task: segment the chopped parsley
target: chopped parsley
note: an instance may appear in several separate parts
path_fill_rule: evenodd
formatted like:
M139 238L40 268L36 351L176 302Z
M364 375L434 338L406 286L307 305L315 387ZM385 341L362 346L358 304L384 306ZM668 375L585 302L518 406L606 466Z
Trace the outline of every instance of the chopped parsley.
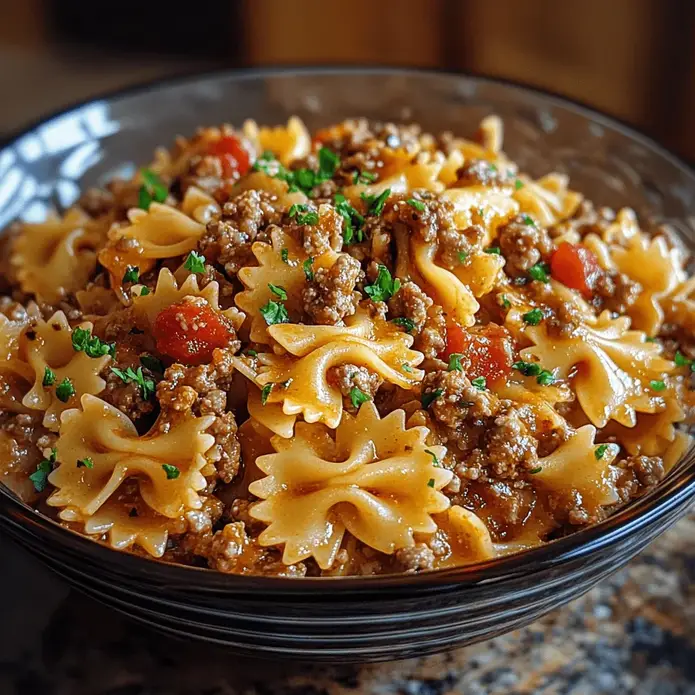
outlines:
M449 356L448 371L456 371L463 372L463 366L461 362L462 357L462 353L453 353Z
M409 364L405 363L402 365L402 369L408 373L413 373L413 369L412 368Z
M609 446L608 444L602 444L595 448L594 454L596 459L597 460L601 460L606 452L608 450Z
M143 399L147 400L154 395L155 389L155 382L151 379L147 379L143 374L142 367L138 367L137 371L129 366L125 371L111 366L111 371L125 383L134 383L139 387Z
M411 333L416 329L416 325L411 319L404 317L398 317L391 320L394 324L404 328L407 333Z
M152 292L151 291L147 286L143 286L141 290L139 295L140 297L148 295Z
M275 285L271 283L268 283L268 286L272 293L282 301L286 301L288 297L286 291L283 287Z
M71 397L75 395L76 392L72 381L66 376L56 388L56 396L60 401L64 403L68 402Z
M400 280L396 278L394 279L386 266L380 264L378 267L378 273L376 281L371 285L366 285L364 288L365 294L375 302L381 301L383 302L387 301L397 293L401 286Z
M334 197L334 203L336 210L344 219L343 230L343 239L346 245L353 243L355 239L359 242L363 241L363 232L361 228L364 223L364 218L347 200L343 194L337 193Z
M435 480L432 478L430 478L427 484L429 486L427 487L434 488L435 486Z
M511 307L511 303L507 297L505 296L507 295L502 295L500 301L503 308L508 309Z
M458 252L458 256L459 262L464 263L468 257L468 253L463 251L459 251L461 252Z
M257 351L252 349L248 349L246 352L247 355L255 358L256 357L258 356L258 352Z
M148 355L142 355L140 358L140 363L147 369L153 372L158 373L164 373L164 368L163 364L161 360L155 357Z
M28 477L32 482L36 491L40 493L44 491L47 485L47 479L53 469L53 465L56 461L57 455L57 451L55 447L51 449L51 453L48 459L42 460L37 466L37 470Z
M165 183L152 170L144 168L140 172L144 184L140 187L138 197L138 206L144 210L148 210L151 203L156 202L161 203L165 201L168 195L168 189Z
M340 160L338 155L328 148L322 146L318 153L319 168L318 175L320 179L319 183L331 179L340 165Z
M261 401L262 405L265 405L272 390L274 384L271 383L264 385L261 391Z
M553 373L547 370L542 368L540 364L531 362L517 361L511 366L515 369L519 371L525 376L535 376L539 385L546 386L553 384L555 381L555 377Z
M364 193L361 194L361 198L367 203L369 215L378 216L382 214L386 201L391 193L391 189L387 188L382 193L377 196L375 195L368 195Z
M412 198L410 198L405 202L410 206L421 212L425 211L425 205L422 201Z
M96 336L92 336L90 330L77 327L72 331L72 345L74 350L78 352L85 352L86 355L92 358L98 358L106 355L115 356L115 343L107 343L102 341Z
M42 385L46 387L52 386L55 382L56 376L52 369L48 367L45 367Z
M288 264L289 260L289 251L287 248L283 248L282 250L281 248L281 259L284 263Z
M302 265L305 277L308 282L314 281L314 273L312 267L313 261L314 261L313 257L309 257L304 261Z
M549 371L544 369L537 377L537 383L542 386L547 386L552 385L555 381L555 377L553 373Z
M481 376L471 380L471 384L476 388L482 391L486 390L487 386L485 377Z
M524 184L520 179L516 179L515 182L515 190L520 190L524 185Z
M319 220L318 213L315 211L310 209L308 205L304 204L296 204L296 203L291 206L288 214L290 218L295 218L297 223L301 225L316 225Z
M353 185L362 184L367 184L372 183L377 180L378 176L375 172L363 171L356 170L353 174L353 180L352 178Z
M76 463L77 468L81 468L84 467L90 469L94 469L94 463L91 457L86 457L83 459L78 459Z
M527 214L523 214L521 217L521 220L524 225L530 226L534 226L535 224L534 220Z
M205 272L205 257L195 251L191 251L185 261L184 268L195 274L201 274Z
M434 452L430 450L425 450L425 454L426 453L432 457L433 461L433 465L436 467L441 467L441 464L438 458Z
M534 280L545 283L548 283L550 279L549 274L550 270L549 266L545 263L538 263L531 267L528 272L530 277Z
M654 343L658 342L658 339L655 337L649 336L645 338L645 342Z
M136 266L128 265L122 280L123 283L137 283L139 279L139 268Z
M180 474L180 470L177 466L169 464L162 464L162 468L166 474L167 480L173 480L179 478Z
M677 367L690 367L691 371L695 372L695 363L693 360L686 358L680 351L676 351L674 358L674 362Z
M275 159L272 152L265 152L254 164L253 168L265 174L286 182L290 192L301 191L307 195L311 194L316 186L332 178L340 163L338 155L327 148L323 147L318 151L319 170L315 171L305 168L289 171L279 162Z
M662 391L666 389L666 383L662 380L651 380L649 383L651 389L657 392Z
M371 397L360 389L355 386L351 390L349 396L353 407L357 409L364 403L371 400Z
M544 319L544 315L541 309L536 308L532 310L523 314L522 318L525 323L529 325L536 326Z
M281 303L269 300L266 305L260 308L260 312L266 322L267 325L271 325L290 322L286 307Z
M501 255L501 249L498 247L490 247L486 249L485 248L484 252L489 254L496 255Z
M541 472L543 467L539 466L529 470L529 474L536 474Z
M421 401L423 408L427 409L436 399L443 395L445 389L439 388L435 390L427 393L423 393L421 397Z

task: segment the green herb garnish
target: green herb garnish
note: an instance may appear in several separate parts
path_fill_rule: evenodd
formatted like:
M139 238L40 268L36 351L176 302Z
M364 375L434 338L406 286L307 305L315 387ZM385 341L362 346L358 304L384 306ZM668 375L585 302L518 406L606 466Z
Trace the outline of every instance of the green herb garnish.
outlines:
M486 378L482 376L471 380L472 385L479 390L483 391L487 389L486 382Z
M349 394L350 399L353 407L357 409L364 403L371 400L370 396L362 391L362 390L355 386L351 390Z
M544 314L538 307L532 310L523 314L522 317L523 320L526 324L534 326L539 324L544 318Z
M307 281L310 282L314 280L314 273L312 267L313 261L314 261L313 257L308 257L303 263L303 270Z
M411 333L416 329L416 325L411 319L404 317L398 317L391 320L394 324L404 328L407 333Z
M139 268L136 266L128 265L122 280L123 283L137 283L139 279Z
M76 463L77 468L81 468L84 467L90 469L94 469L94 463L91 457L86 457L83 459L78 459Z
M45 367L42 385L46 387L52 386L55 382L56 376L52 369L48 367Z
M364 223L364 218L347 200L343 194L339 193L334 196L334 202L336 210L344 219L343 230L343 239L345 244L351 244L356 238L359 243L363 240L363 232L361 228Z
M543 467L539 466L528 471L530 475L531 474L536 474L541 472Z
M547 370L542 370L540 374L537 377L537 383L542 386L547 386L552 385L555 381L555 377L553 373Z
M534 280L545 283L548 283L550 279L549 274L550 270L549 266L545 263L539 263L529 268L528 272L531 278Z
M140 187L138 195L138 206L144 210L148 210L151 203L156 202L161 203L165 201L168 195L168 189L165 183L159 177L156 173L149 169L141 169L141 174L144 184Z
M462 354L458 353L453 353L449 356L448 371L455 371L464 372L463 367L461 362Z
M75 395L76 392L72 382L67 376L56 388L56 396L60 401L64 403L68 402L71 397Z
M502 295L501 298L501 304L503 308L508 309L511 307L511 303L507 297L505 296L507 295Z
M167 480L172 480L177 479L180 475L180 471L178 467L174 465L168 464L162 464L162 468L166 474Z
M378 216L382 214L386 201L391 193L391 189L387 188L380 195L368 195L364 193L361 194L361 198L367 203L369 215Z
M290 207L289 214L288 212L290 218L295 218L297 223L301 225L316 225L319 220L318 214L316 211L310 210L309 206L305 204L294 204Z
M515 189L517 190L521 189L524 185L524 184L520 179L516 179L515 182Z
M432 478L430 478L427 484L429 486L427 487L434 488L435 486L435 480Z
M77 327L72 331L71 337L73 349L78 352L85 352L86 355L92 358L98 358L106 355L115 356L115 343L107 343L102 341L96 336L92 336L90 330Z
M396 278L394 279L387 267L383 265L379 265L377 278L374 284L365 286L364 289L365 294L374 301L387 301L397 293L401 286L400 280Z
M155 382L151 379L146 379L143 373L142 367L138 367L136 372L132 367L128 367L125 371L118 368L111 367L111 371L125 383L135 383L140 389L143 400L147 400L155 393Z
M429 454L432 457L433 461L433 465L436 467L441 467L441 464L438 458L434 452L430 450L425 450L425 453Z
M468 253L463 251L459 251L461 252L458 252L458 258L460 263L464 263L468 257Z
M289 322L289 317L285 306L281 303L269 300L267 304L260 308L260 312L266 321L267 325L271 325Z
M140 297L148 295L152 292L151 291L147 286L143 286L141 290L139 295Z
M272 293L281 300L286 301L288 297L285 289L281 286L277 286L271 283L268 283L268 286Z
M184 268L195 274L201 274L205 272L205 257L195 251L191 251L185 261Z
M423 393L421 397L421 401L423 408L427 409L432 403L444 393L444 389L439 388L427 393Z
M421 212L424 211L426 206L423 202L413 198L408 198L410 199L407 199L406 203L417 210Z
M289 260L289 251L287 248L283 248L282 250L281 248L281 259L284 263L288 264Z
M533 219L527 214L523 214L521 217L521 220L524 225L530 226L534 226L535 224Z
M52 448L49 459L43 459L37 466L36 471L29 476L29 478L32 482L36 491L40 493L44 491L48 483L47 479L53 469L53 464L56 462L57 452L56 448Z
M271 383L264 385L261 391L261 401L262 405L265 405L272 390L274 384Z
M356 170L353 174L353 180L352 178L353 185L362 184L367 184L372 183L377 180L378 176L375 172L363 171Z
M666 385L664 381L662 380L651 380L649 383L651 389L657 392L664 391L662 390L666 389Z
M402 369L408 373L413 373L413 369L412 368L409 364L405 363L402 365Z
M501 255L501 249L498 247L490 247L486 249L484 249L484 252L489 254L496 255Z
M597 460L601 460L606 452L608 450L609 446L608 444L602 444L595 448L594 454L596 459Z

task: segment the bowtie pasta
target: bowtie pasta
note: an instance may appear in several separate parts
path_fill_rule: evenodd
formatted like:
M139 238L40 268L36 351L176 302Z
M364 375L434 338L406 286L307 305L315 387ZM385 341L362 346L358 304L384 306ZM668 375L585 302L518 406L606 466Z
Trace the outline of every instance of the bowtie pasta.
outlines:
M634 211L596 208L556 172L533 178L502 151L503 123L489 115L473 139L423 133L418 126L350 120L311 133L296 116L283 125L202 128L190 139L181 138L130 179L87 191L62 217L16 226L2 268L10 290L0 300L0 481L65 526L118 549L228 573L304 577L409 573L476 563L531 548L599 522L661 482L687 449L695 353L695 305L684 253L664 229L642 229Z

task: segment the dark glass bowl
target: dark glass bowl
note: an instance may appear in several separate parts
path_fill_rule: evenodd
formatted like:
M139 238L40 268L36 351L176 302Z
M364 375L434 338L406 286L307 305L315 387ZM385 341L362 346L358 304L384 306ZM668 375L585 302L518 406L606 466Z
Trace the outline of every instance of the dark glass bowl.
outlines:
M175 566L119 552L62 528L20 502L0 484L0 528L80 590L134 618L177 636L201 639L257 655L333 661L364 661L419 656L487 639L522 626L578 596L623 565L684 514L695 493L694 455L690 451L658 488L600 524L531 551L475 565L417 575L362 578L283 579L226 575L207 570ZM495 112L505 120L505 149L528 173L537 176L552 170L568 172L574 186L599 204L634 207L645 223L670 223L687 247L694 247L695 176L684 164L648 139L593 111L533 90L480 78L415 71L308 69L289 72L261 71L217 74L177 80L94 100L37 124L0 151L0 229L16 217L39 220L50 206L66 207L76 199L79 189L134 170L137 163L147 162L155 145L170 143L177 134L190 134L199 124L240 123L249 116L263 123L278 123L297 113L313 128L351 116L417 121L435 132L446 128L463 135L474 132L481 118Z

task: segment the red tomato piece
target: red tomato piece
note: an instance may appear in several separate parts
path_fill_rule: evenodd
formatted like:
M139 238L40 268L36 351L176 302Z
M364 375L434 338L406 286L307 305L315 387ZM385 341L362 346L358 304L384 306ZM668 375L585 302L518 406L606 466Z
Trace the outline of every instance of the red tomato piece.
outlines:
M250 167L250 157L248 152L243 146L239 139L233 136L223 136L209 145L208 149L208 153L219 158L222 164L224 178L231 178L237 173L240 175L247 173Z
M205 300L198 298L186 298L184 301L171 305L158 314L153 327L153 331L158 351L183 364L200 364L211 361L213 349L227 347L235 338L235 332L228 319L213 309Z
M461 354L461 364L466 374L471 378L485 377L486 381L490 383L507 376L510 372L513 361L512 339L507 330L493 323L466 332L457 324L449 324L447 328L447 345L440 357L446 361L454 354Z
M588 249L578 244L562 242L551 257L551 273L553 278L570 288L580 291L585 297L590 299L593 293L594 284L600 275L601 270L595 255Z

